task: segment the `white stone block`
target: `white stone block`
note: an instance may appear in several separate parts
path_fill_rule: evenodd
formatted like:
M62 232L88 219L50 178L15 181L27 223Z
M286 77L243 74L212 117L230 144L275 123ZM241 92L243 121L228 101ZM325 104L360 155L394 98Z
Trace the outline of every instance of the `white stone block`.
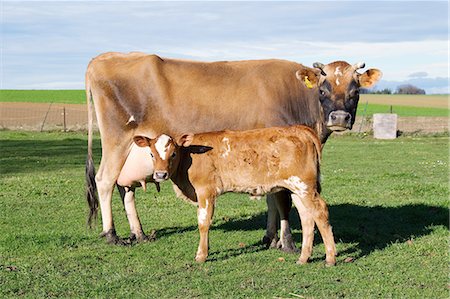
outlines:
M378 113L373 115L373 124L374 138L379 139L395 139L397 136L397 114L382 114Z

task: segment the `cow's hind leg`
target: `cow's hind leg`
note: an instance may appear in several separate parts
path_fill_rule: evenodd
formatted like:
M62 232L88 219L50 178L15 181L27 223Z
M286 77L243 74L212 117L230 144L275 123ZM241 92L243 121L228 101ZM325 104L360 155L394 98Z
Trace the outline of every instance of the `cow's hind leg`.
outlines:
M143 231L137 212L135 205L135 188L125 188L117 185L117 187L121 196L129 223L130 227L130 242L135 242L133 241L142 242L151 241L155 239L154 233L149 238Z
M107 242L111 244L117 244L121 245L125 243L117 236L114 225L112 211L112 195L118 176L126 158L126 154L130 143L117 144L113 147L108 147L102 137L102 158L99 169L95 178L98 192L102 218L102 222L103 230L100 236L105 237ZM130 136L128 140L132 140ZM125 138L128 136L122 136Z

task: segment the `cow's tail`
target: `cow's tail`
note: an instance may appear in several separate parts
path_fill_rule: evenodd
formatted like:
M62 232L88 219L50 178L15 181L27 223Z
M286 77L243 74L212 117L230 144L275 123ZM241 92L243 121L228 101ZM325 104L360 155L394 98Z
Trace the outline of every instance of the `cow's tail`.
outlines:
M95 168L94 166L92 149L93 145L93 127L94 111L92 94L89 79L86 75L86 96L87 100L88 120L88 151L86 161L85 176L86 174L86 194L87 202L89 206L89 215L87 221L88 226L92 228L93 224L97 217L98 211L98 207L97 188L95 178Z

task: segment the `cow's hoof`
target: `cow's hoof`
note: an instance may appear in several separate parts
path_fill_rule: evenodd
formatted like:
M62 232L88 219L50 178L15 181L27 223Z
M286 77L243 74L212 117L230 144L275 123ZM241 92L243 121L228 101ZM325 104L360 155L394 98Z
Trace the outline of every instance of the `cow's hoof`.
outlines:
M266 247L267 248L274 249L272 248L277 248L278 239L277 237L271 238L267 236L264 236L262 240L262 242Z
M101 239L103 237L105 237L107 243L113 245L129 245L130 243L118 237L115 231L115 229L110 229L110 230L106 232L102 232L100 235Z
M280 239L277 243L277 248L284 252L289 253L298 253L299 251L299 249L297 249L293 240L292 235L287 235L282 239Z
M129 239L131 243L141 243L152 242L156 240L156 231L154 230L152 230L150 234L151 235L146 235L146 234L142 232L139 234L131 233Z

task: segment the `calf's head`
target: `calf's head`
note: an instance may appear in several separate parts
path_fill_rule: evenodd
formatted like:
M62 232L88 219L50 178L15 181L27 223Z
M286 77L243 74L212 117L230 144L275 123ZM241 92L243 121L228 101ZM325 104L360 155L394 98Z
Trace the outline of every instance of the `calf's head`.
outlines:
M375 85L379 81L382 76L382 72L377 69L370 69L361 74L357 70L365 67L365 63L359 63L351 65L343 61L338 61L325 65L321 63L314 63L315 72L308 68L301 70L296 73L297 78L303 82L310 89L317 87L318 91L318 95L323 115L323 124L330 132L351 129L355 121L356 110L359 99L359 92L360 88L369 88Z
M180 161L180 147L188 147L191 143L193 139L193 134L187 134L183 135L176 140L168 135L163 134L153 139L143 136L138 135L133 138L134 142L141 147L150 147L150 157L153 161L154 167L153 179L157 182L161 182L169 179L176 170Z

